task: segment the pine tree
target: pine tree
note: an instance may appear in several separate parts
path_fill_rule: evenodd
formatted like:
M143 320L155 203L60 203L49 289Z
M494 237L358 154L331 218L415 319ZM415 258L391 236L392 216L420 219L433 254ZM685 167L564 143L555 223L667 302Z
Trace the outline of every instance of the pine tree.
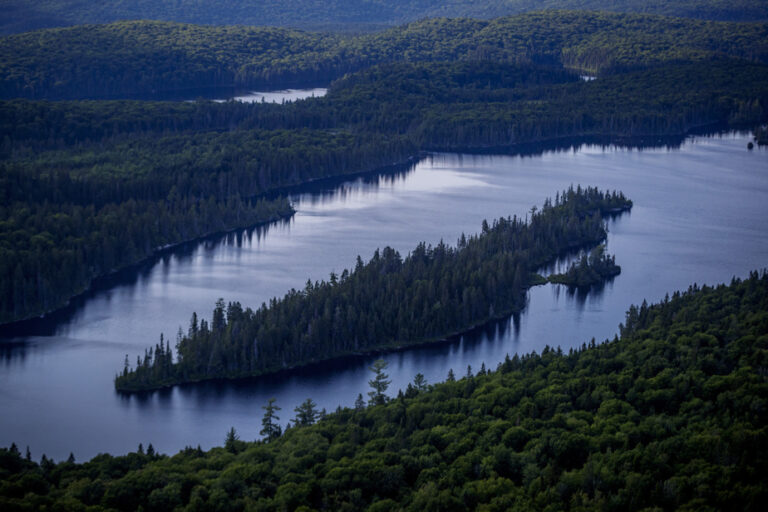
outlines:
M280 418L276 414L276 412L282 409L275 405L276 399L274 398L270 398L267 405L262 407L265 411L265 413L261 423L263 427L259 434L262 436L268 441L278 438L282 434L282 430L278 422Z
M309 397L305 401L294 409L297 414L294 422L296 426L305 426L313 424L317 417L318 413L315 408L317 404Z
M368 392L369 400L369 404L373 405L384 404L387 399L385 393L391 383L388 379L388 375L384 371L387 367L388 363L382 359L377 359L369 369L374 373L374 378L368 382L370 387L372 388L372 391Z
M420 392L426 390L427 388L427 382L423 374L418 372L414 378L414 386L416 390Z
M238 436L234 427L231 427L226 436L224 446L226 450L232 453L237 453L237 441L239 441L239 436Z

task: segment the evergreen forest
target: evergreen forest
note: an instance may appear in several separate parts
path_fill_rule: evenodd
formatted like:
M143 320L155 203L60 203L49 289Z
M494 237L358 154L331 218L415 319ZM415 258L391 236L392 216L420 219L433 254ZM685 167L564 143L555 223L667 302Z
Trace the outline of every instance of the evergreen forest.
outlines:
M0 450L0 506L4 510L229 510L365 510L369 511L646 510L762 510L768 496L764 477L768 468L768 380L768 274L753 272L747 279L713 287L695 285L656 304L631 307L616 339L597 344L594 340L566 353L556 347L504 360L493 372L484 368L457 379L451 371L445 383L428 384L418 375L412 386L367 405L360 397L355 408L341 408L318 419L310 399L295 410L294 426L282 432L275 424L280 407L273 399L264 408L262 440L251 442L257 432L222 433L223 446L206 451L191 446L172 456L157 454L151 446L123 456L100 455L82 464L73 458L58 463L44 456L38 464L14 445ZM371 396L386 387L385 367L374 365Z
M129 21L29 32L0 38L0 98L59 99L96 99L119 98L162 99L163 95L185 93L194 99L195 92L213 88L277 88L294 85L325 84L350 73L379 64L402 62L490 61L519 64L536 63L571 69L590 75L602 75L659 65L666 62L698 61L727 57L762 63L768 62L768 23L707 21L648 15L574 11L546 11L484 20L465 18L431 18L364 35L342 35L331 32L308 32L276 27L210 26L152 21Z
M119 100L50 101L17 99L0 102L0 271L0 322L19 320L54 310L85 289L94 278L147 258L157 248L216 232L245 227L291 214L286 201L266 197L289 186L332 176L359 173L413 160L428 150L506 151L518 144L590 137L602 141L658 141L708 127L759 127L768 117L768 65L741 59L720 58L680 63L670 62L584 81L567 68L545 64L480 61L392 63L371 67L335 81L326 96L287 104L261 104ZM67 279L57 279L59 268L67 269ZM116 236L124 225L130 237Z
M21 404L26 386L43 388L46 399L78 379L71 373L59 381L39 370L22 386L11 376L19 366L55 358L55 370L99 369L102 379L81 378L89 387L109 392L104 402L82 398L84 386L54 406L30 400L26 408L73 410L99 428L100 407L114 399L125 418L148 419L145 403L207 385L250 386L249 376L278 380L289 370L422 346L430 348L524 309L532 286L558 282L571 294L597 290L623 270L606 248L608 218L628 214L634 203L620 191L574 184L522 214L488 220L453 243L417 244L405 255L388 246L358 257L353 267L307 283L261 304L241 304L228 288L207 317L191 310L187 326L158 310L167 331L146 341L130 327L115 340L93 320L86 335L40 317L58 310L116 272L131 272L178 245L291 218L299 207L294 194L361 176L390 176L440 152L521 155L591 143L637 148L679 145L691 133L750 132L741 156L756 157L768 142L768 3L764 0L447 0L282 0L103 0L0 0L0 341L4 398ZM0 447L0 511L109 511L582 511L763 510L768 497L768 270L713 287L693 285L653 305L631 306L615 338L564 351L537 339L539 352L504 355L478 368L453 368L442 382L428 382L420 372L405 389L394 390L383 358L371 363L369 389L340 389L355 405L328 412L308 397L290 412L281 393L245 411L262 421L253 432L223 426L220 445L205 451L198 445L165 455L148 443L125 455L100 454L89 461L32 458L33 447ZM114 370L86 358L58 359L46 336L4 336L51 322L66 350L82 345L117 348ZM287 88L323 88L325 94L283 104L226 99ZM29 422L14 404L2 412L1 435ZM686 207L687 186L699 186L688 175L674 198ZM127 336L148 348L122 357ZM28 426L55 436L61 424ZM558 273L539 275L561 261L572 261ZM757 166L747 175L754 184L765 169Z
M292 290L280 300L274 298L255 311L236 302L218 301L209 322L193 313L187 333L180 332L176 342L176 360L169 342L162 340L139 358L132 370L127 359L121 374L114 380L118 391L141 391L179 383L210 379L254 376L350 354L401 347L442 339L524 308L526 290L541 279L530 276L540 267L571 251L597 244L608 236L602 216L630 210L632 203L620 192L602 192L594 188L570 188L545 203L541 209L532 208L530 218L501 218L489 225L485 220L480 234L460 237L455 248L442 243L434 247L420 244L404 258L390 247L378 250L366 264L358 255L356 267L330 276L328 281L308 283L303 291ZM594 268L603 261L603 255L590 259Z
M20 0L0 0L0 6L6 15L0 23L0 33L22 32L41 28L107 22L128 19L148 19L218 25L246 24L283 26L313 30L334 30L348 32L368 31L431 17L462 17L489 18L544 9L572 9L651 13L690 18L738 21L768 21L768 9L764 2L745 0L525 0L488 0L481 2L466 0L335 0L331 2L315 0L283 0L279 2L264 2L253 0L134 0L130 2L107 0L96 3L87 3L75 0L39 0L33 3Z
M552 283L563 284L571 288L587 288L594 285L598 285L609 279L610 279L621 273L621 267L615 263L615 256L611 256L605 253L605 245L598 245L591 250L588 254L585 252L578 261L572 262L565 272L548 276L547 280Z

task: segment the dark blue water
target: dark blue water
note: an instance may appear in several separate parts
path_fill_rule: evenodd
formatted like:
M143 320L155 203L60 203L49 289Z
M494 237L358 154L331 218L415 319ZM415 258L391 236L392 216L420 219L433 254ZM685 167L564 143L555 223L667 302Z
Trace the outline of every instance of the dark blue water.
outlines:
M0 346L0 445L29 445L35 457L45 453L59 460L73 451L79 461L103 452L124 453L149 442L167 454L189 445L208 447L222 443L226 432L233 425L244 439L257 438L264 403L275 396L284 421L294 417L293 408L309 396L326 409L352 405L358 393L367 391L368 368L373 358L345 360L255 380L180 387L142 397L123 397L113 391L112 380L126 353L134 357L156 341L161 331L173 339L179 326L186 328L192 310L208 316L218 296L256 306L274 296L352 266L358 253L367 259L377 247L390 244L404 254L420 240L454 242L462 232L478 232L482 219L524 213L572 183L622 190L636 202L631 213L610 222L609 247L624 271L600 292L576 296L557 286L547 285L530 290L528 307L522 314L449 343L386 355L394 394L420 372L431 382L443 380L451 367L461 376L469 363L476 371L483 362L492 369L509 353L539 351L546 345L568 347L613 336L629 304L662 299L666 293L694 283L719 283L768 265L768 153L764 150L747 151L748 135L689 138L681 147L637 150L591 146L528 157L506 156L439 155L422 162L409 172L351 181L292 197L298 213L288 222L183 247L79 302L65 315L33 324L29 335L6 338Z

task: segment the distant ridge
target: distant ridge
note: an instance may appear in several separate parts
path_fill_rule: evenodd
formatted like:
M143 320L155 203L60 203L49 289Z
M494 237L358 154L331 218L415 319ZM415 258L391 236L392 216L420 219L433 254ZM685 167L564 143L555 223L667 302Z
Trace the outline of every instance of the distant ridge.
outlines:
M147 19L216 25L234 24L279 26L315 30L370 31L435 16L489 18L544 9L567 9L600 10L628 13L651 13L708 20L731 21L768 21L768 0L489 0L482 2L469 0L284 0L269 2L257 0L134 0L127 2L120 0L105 0L97 3L80 0L0 0L0 34L11 34L43 28L61 27L90 23L105 23L123 20Z
M540 62L600 75L652 66L665 62L730 57L768 63L768 23L744 23L705 21L650 15L548 10L486 20L463 18L431 18L371 34L355 35L303 31L272 27L215 26L153 21L128 21L39 31L0 37L0 98L63 99L154 98L158 93L192 87L271 87L322 84L373 65L404 60L410 62L490 60L501 62Z

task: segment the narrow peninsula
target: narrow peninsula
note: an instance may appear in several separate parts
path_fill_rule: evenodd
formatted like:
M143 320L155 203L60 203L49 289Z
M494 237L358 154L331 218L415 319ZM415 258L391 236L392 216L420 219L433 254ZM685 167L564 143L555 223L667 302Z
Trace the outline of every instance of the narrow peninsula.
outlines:
M355 268L331 275L327 282L307 282L304 291L292 290L281 299L274 298L254 311L236 302L217 301L210 323L193 314L187 333L179 332L175 358L169 343L162 338L130 367L127 357L123 369L115 380L115 389L125 392L145 391L183 383L215 379L257 376L351 354L399 348L439 340L520 310L525 306L525 291L538 281L533 271L569 252L594 246L607 238L604 216L632 208L632 202L620 192L603 192L595 188L576 187L545 201L542 209L532 208L530 216L501 218L490 225L484 220L481 234L460 237L455 248L442 243L434 247L421 243L404 259L390 246L376 252L366 264L359 256Z

